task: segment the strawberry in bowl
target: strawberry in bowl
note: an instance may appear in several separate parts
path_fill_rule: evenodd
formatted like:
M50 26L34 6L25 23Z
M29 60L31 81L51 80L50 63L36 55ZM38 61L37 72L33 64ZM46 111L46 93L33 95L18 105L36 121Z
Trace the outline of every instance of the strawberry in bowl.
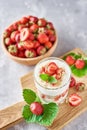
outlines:
M68 93L69 86L70 82L71 72L69 66L61 59L55 57L51 57L49 58L45 58L45 59L40 61L36 66L34 72L34 79L35 85L38 91L38 94L42 101L45 102L53 102L60 103L64 102L65 99Z
M4 49L8 55L9 56L14 60L20 63L27 65L33 65L35 64L42 59L47 57L51 55L54 51L57 45L58 40L56 32L52 22L50 22L42 18L38 18L34 16L27 16L20 19L20 20L16 22L11 25L4 31L3 36L3 42L2 44ZM13 48L17 51L11 50ZM22 56L19 55L21 54ZM8 48L12 48L10 49ZM32 54L29 54L30 53Z

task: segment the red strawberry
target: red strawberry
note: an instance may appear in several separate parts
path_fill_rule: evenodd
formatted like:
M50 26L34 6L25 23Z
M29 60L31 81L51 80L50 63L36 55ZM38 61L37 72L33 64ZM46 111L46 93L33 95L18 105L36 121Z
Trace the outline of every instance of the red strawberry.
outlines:
M39 41L35 40L32 42L34 43L34 47L35 49L39 47L40 45Z
M55 33L55 31L50 29L45 29L45 33L48 35L54 35Z
M17 47L19 51L20 49L20 51L25 49L24 46L24 42L19 42L18 44L17 42Z
M33 49L29 49L25 51L25 55L27 58L31 58L36 57L36 51Z
M13 55L16 56L17 56L18 51L16 45L9 45L8 48L8 52Z
M46 48L43 46L39 46L37 49L37 53L38 55L42 55L46 53Z
M19 24L18 29L20 31L20 33L23 28L27 28L28 27L24 24Z
M45 43L45 47L48 49L50 49L52 47L52 43L49 41Z
M15 41L18 42L20 41L20 33L17 33L15 37Z
M10 33L9 29L6 29L3 34L4 39L5 38L10 36L11 32Z
M34 16L29 16L30 23L36 23L38 20L38 18Z
M5 37L4 43L5 41L5 45L7 45L7 46L12 44L12 42L10 38L8 36L6 39Z
M43 44L44 43L48 42L49 40L48 36L44 33L40 33L39 35L38 33L38 38L39 42Z
M74 60L73 56L68 55L65 60L69 65L73 65L75 62L75 58Z
M30 32L29 34L29 29L27 28L23 28L20 33L20 40L23 41L27 40L29 36Z
M52 75L56 73L56 71L58 68L55 62L51 62L46 69L46 73L50 75Z
M69 101L70 105L75 106L77 106L81 103L82 99L80 96L74 93L75 94L71 94L69 97Z
M81 82L80 82L76 84L76 90L79 91L83 91L85 88L85 84Z
M19 35L19 31L15 31L11 33L11 38L12 42L16 42L15 38L18 33Z
M33 41L35 38L33 33L29 33L29 35L28 39Z
M34 44L33 41L27 40L28 41L24 41L24 48L26 49L30 49L34 48Z
M69 87L72 88L70 87L75 87L76 85L76 81L74 77L71 77L71 79Z
M50 22L48 22L46 26L47 26L48 29L54 29L53 24Z
M43 18L42 18L38 20L38 25L41 26L46 26L46 22L47 23L45 19Z
M51 42L55 42L56 40L56 36L54 35L49 35L49 41Z
M35 33L38 29L38 25L36 24L34 24L30 26L30 32L31 32Z
M76 59L75 66L77 69L83 69L85 66L85 61L80 59L78 59L77 61Z
M30 108L31 112L36 115L41 115L43 112L43 107L41 103L37 102L33 102L32 104L31 102Z
M25 24L30 20L26 17L22 17L21 21L20 19L21 24Z
M25 58L25 56L24 51L19 51L17 55L17 56L21 58Z

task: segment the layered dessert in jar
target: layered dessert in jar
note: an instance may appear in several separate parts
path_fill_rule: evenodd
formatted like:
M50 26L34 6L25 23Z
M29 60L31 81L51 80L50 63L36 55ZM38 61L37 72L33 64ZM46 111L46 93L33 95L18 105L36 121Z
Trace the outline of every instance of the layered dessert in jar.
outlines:
M63 103L67 96L69 88L71 73L70 68L66 62L59 58L53 57L48 57L50 58L45 58L45 59L40 61L36 66L34 72L34 79L35 85L37 89L39 96L42 101L46 103L51 102L55 102L59 104L59 103Z

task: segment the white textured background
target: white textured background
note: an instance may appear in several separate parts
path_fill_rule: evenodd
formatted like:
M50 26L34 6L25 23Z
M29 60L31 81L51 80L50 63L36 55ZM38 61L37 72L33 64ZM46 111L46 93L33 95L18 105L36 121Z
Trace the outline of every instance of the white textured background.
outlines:
M79 47L83 49L83 50L87 50L87 0L0 0L0 35L1 35L4 29L10 24L16 20L20 19L22 16L29 15L35 15L39 17L44 17L49 20L53 22L58 32L59 38L59 43L57 48L53 55L54 56L59 56L72 49L76 47ZM13 61L7 57L0 45L0 109L2 109L19 101L23 100L21 92L22 92L20 85L19 78L34 68L35 67L29 67L18 64ZM80 116L76 119L67 125L63 130L87 130L87 111ZM43 127L35 124L27 124L24 122L21 123L9 129L10 130L47 130Z

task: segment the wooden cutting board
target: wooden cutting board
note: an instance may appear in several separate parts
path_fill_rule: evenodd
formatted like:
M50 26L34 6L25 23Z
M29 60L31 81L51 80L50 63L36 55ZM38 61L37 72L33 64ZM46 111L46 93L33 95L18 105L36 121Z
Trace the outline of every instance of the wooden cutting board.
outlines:
M67 124L79 115L86 110L87 110L87 86L86 86L86 90L82 92L78 92L78 93L82 98L83 101L82 102L80 106L74 107L70 106L68 103L64 103L60 105L59 106L59 112L57 116L52 125L52 126L49 127L48 130L59 130L61 129ZM5 130L5 129L18 123L23 120L21 113L22 109L23 105L24 107L25 102L20 102L12 106L10 106L10 107L0 111L0 130ZM20 82L21 82L22 89L28 88L34 90L36 93L36 90L33 79L33 72L31 72L27 74L20 78ZM85 83L86 84L87 84L87 76L86 76L82 78L78 78L74 76L77 81L80 81ZM71 51L73 52L80 53L84 55L82 51L78 48L75 49ZM75 93L77 92L73 89L70 89L68 94Z

